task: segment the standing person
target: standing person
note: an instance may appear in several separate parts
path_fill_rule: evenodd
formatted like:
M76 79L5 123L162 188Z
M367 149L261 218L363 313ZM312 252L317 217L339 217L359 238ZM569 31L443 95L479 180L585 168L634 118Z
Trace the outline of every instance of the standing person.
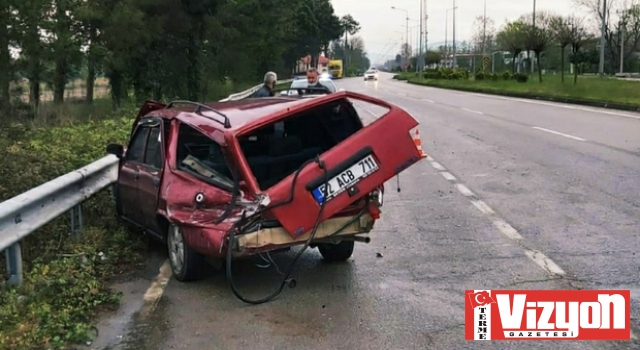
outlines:
M307 77L308 87L314 89L309 89L305 92L308 93L313 93L316 87L317 88L322 89L326 91L328 93L330 93L326 86L325 86L319 82L319 74L316 68L310 68L307 72Z
M265 74L264 79L264 85L251 96L254 97L271 97L276 95L274 90L277 83L277 74L270 71Z
M318 87L322 84L319 83L319 75L317 69L313 68L310 68L307 72L307 78L308 86L311 87Z

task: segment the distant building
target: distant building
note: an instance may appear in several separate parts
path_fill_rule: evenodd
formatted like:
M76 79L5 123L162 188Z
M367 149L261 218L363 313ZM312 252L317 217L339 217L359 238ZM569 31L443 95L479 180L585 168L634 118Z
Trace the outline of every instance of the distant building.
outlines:
M307 55L299 60L297 65L296 67L296 71L299 72L305 71L311 68L311 55ZM323 69L327 69L327 66L330 59L326 57L325 57L323 53L321 53L319 58L318 59L318 63L316 67L313 67L319 70L318 71L322 72Z

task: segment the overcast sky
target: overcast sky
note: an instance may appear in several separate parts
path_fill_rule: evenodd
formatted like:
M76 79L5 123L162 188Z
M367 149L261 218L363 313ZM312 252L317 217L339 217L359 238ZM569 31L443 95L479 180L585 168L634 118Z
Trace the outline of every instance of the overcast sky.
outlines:
M419 25L420 7L420 0L331 0L337 15L351 14L361 25L361 30L359 34L364 40L367 52L374 63L382 63L387 58L392 58L399 51L401 38L406 31L405 25L406 11L392 10L391 7L403 8L409 11L409 27ZM533 0L487 0L487 16L495 21L497 29L507 20L517 19L520 15L532 12L533 8ZM484 0L456 0L456 41L469 40L473 35L473 22L475 17L483 14ZM427 0L428 26L428 43L445 42L445 24L446 10L453 7L453 0ZM537 0L536 4L537 10L552 10L557 13L565 15L574 13L587 14L583 9L577 10L573 4L572 0ZM452 41L452 11L449 11L448 30L448 42ZM417 41L418 30L414 29L410 37L413 47Z

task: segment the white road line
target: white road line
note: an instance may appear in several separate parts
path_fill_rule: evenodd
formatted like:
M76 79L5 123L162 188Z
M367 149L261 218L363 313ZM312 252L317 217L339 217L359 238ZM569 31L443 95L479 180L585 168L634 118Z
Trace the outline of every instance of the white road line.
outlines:
M448 172L445 171L440 173L443 177L449 181L456 181L456 179L453 175Z
M579 141L586 141L588 140L575 136L571 135L556 131L544 128L534 126L533 129L537 129L538 130L543 131L557 135L565 137Z
M601 110L589 108L582 107L578 105L574 106L563 104L560 102L546 102L535 100L531 100L518 98L514 98L499 96L492 96L474 93L472 94L479 97L487 98L498 99L509 101L523 102L524 103L535 104L548 106L568 109L585 111L595 113L605 114L609 115L616 116L633 119L640 120L640 116L636 116L617 112L613 111Z
M441 171L446 171L446 170L442 165L435 161L432 161L431 164L436 170Z
M473 192L466 186L463 184L458 183L456 186L457 190L462 194L467 197L471 197L475 196Z
M145 303L141 311L141 316L148 316L155 308L158 302L162 296L165 288L169 281L172 275L172 271L168 260L166 260L159 269L159 273L149 287L145 293L143 298Z
M559 275L565 275L565 271L560 268L557 264L547 257L541 252L527 249L525 253L530 259L545 270L551 273Z
M423 101L430 103L434 103L436 102L431 100L425 99L420 99Z
M524 238L512 227L512 226L505 222L501 220L495 220L493 223L503 234L509 238L515 240L519 240Z
M480 111L464 108L461 108L462 110L473 113L481 115L485 114L484 113Z
M475 198L475 194L466 186L460 183L456 183L455 187L461 194L470 199L471 203L481 212L486 215L492 217L492 223L500 232L508 238L514 240L521 240L525 238L513 227L505 221L498 217L494 211L483 201ZM536 250L530 250L523 247L526 255L536 264L544 270L549 273L560 275L566 275L565 271L541 252ZM430 155L427 159L435 169L440 170L440 174L446 179L450 181L457 181L451 173L433 158Z
M495 212L484 202L480 200L471 200L472 204L480 211L484 214L487 215L495 215Z

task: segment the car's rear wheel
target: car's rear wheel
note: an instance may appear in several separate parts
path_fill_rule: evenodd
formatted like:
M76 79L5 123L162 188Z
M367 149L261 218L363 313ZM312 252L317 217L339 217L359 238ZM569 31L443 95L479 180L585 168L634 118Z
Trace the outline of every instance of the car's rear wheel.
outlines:
M195 280L199 278L201 270L201 266L204 260L203 256L192 249L185 244L183 233L179 226L170 223L167 234L167 240L169 259L174 277L179 281L183 282Z
M318 249L324 260L328 262L336 262L345 261L349 259L352 255L354 250L354 241L342 241L337 244L324 243L318 245Z

